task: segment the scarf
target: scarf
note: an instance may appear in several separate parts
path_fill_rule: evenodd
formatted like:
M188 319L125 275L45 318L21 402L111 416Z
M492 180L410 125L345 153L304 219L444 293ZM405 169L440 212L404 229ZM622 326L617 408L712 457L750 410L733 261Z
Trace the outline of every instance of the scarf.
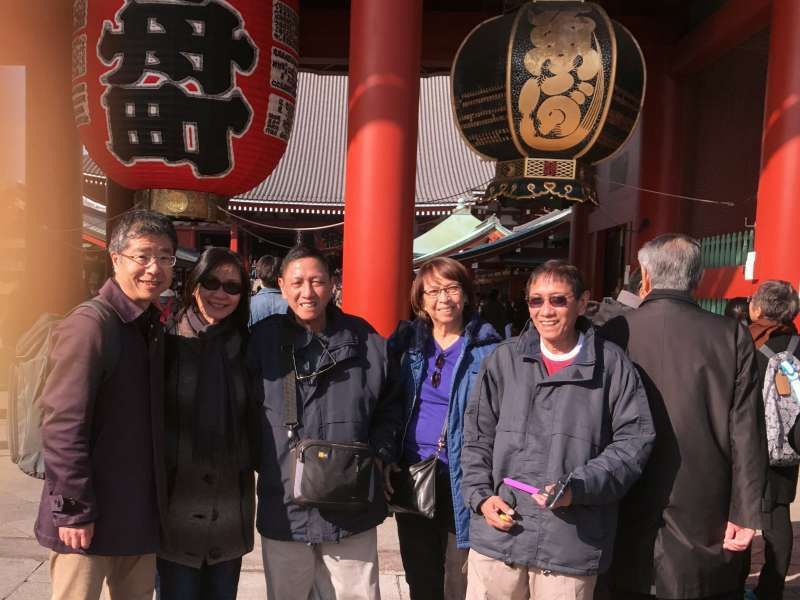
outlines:
M199 374L192 425L193 455L197 459L214 461L217 457L228 453L236 447L239 435L238 424L232 409L233 396L232 383L230 379L231 370L226 352L225 344L235 332L229 318L213 325L208 323L192 306L186 310L178 325L179 333L185 337L196 338L198 353L198 370Z
M760 318L753 322L749 327L756 349L761 348L773 335L780 334L784 334L793 335L797 333L793 324L788 325L764 318Z

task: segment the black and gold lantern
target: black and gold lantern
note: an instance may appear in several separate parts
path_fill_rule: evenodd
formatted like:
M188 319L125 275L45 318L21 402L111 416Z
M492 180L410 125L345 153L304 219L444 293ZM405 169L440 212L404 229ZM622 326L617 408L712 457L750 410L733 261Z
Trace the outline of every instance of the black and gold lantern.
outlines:
M500 205L546 209L563 207L573 202L596 202L592 164L612 156L627 141L637 121L644 96L645 70L641 49L629 31L611 19L599 5L578 0L532 0L517 11L485 21L468 34L457 53L451 72L453 103L457 123L467 143L482 157L497 161L495 177L488 186L482 202Z

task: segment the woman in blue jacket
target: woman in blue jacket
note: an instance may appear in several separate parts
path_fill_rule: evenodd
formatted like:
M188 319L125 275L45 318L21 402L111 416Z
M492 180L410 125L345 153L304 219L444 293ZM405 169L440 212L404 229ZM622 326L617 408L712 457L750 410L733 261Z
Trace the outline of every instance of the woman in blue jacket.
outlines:
M433 519L407 514L396 514L402 561L413 600L435 600L464 598L466 587L465 565L469 546L469 511L462 498L460 456L463 439L463 416L470 391L482 361L501 339L493 327L478 316L471 275L465 266L453 259L441 257L428 261L420 269L412 285L411 303L417 318L411 323L403 323L389 340L390 351L400 356L404 390L404 428L401 462L407 466L430 457L442 442L436 490L436 512ZM392 491L387 480L387 491Z

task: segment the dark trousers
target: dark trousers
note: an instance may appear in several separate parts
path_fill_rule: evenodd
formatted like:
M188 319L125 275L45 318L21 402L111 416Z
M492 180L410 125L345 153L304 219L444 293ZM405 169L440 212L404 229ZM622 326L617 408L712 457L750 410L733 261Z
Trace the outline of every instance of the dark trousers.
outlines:
M437 477L436 488L436 511L433 519L407 514L396 514L401 557L410 594L412 600L443 600L445 596L445 563L448 533L455 533L454 516L450 486L449 473L440 471Z
M771 512L764 515L763 534L765 550L764 555L764 564L761 570L755 592L759 599L782 600L785 581L791 559L793 544L793 532L788 504L777 504Z
M236 600L242 559L240 558L211 565L205 564L199 569L158 558L157 563L157 600Z

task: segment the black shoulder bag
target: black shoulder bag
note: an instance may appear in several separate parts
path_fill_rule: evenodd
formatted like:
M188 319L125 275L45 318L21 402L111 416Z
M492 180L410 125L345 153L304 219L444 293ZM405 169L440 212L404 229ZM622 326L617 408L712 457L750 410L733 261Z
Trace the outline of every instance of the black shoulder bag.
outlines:
M400 471L392 474L391 480L394 491L388 505L389 510L395 513L403 513L421 516L431 519L435 516L436 506L436 486L438 463L439 456L445 445L447 429L447 416L437 443L436 452L429 457L412 465L402 466Z
M295 430L299 424L296 385L296 376L290 353L294 351L292 344L283 347L287 354L288 369L283 381L283 390L285 405L285 425L290 444L291 478L291 495L294 503L324 509L347 510L363 510L373 501L376 484L376 472L373 452L369 445L361 442L336 442L314 439L297 439Z

